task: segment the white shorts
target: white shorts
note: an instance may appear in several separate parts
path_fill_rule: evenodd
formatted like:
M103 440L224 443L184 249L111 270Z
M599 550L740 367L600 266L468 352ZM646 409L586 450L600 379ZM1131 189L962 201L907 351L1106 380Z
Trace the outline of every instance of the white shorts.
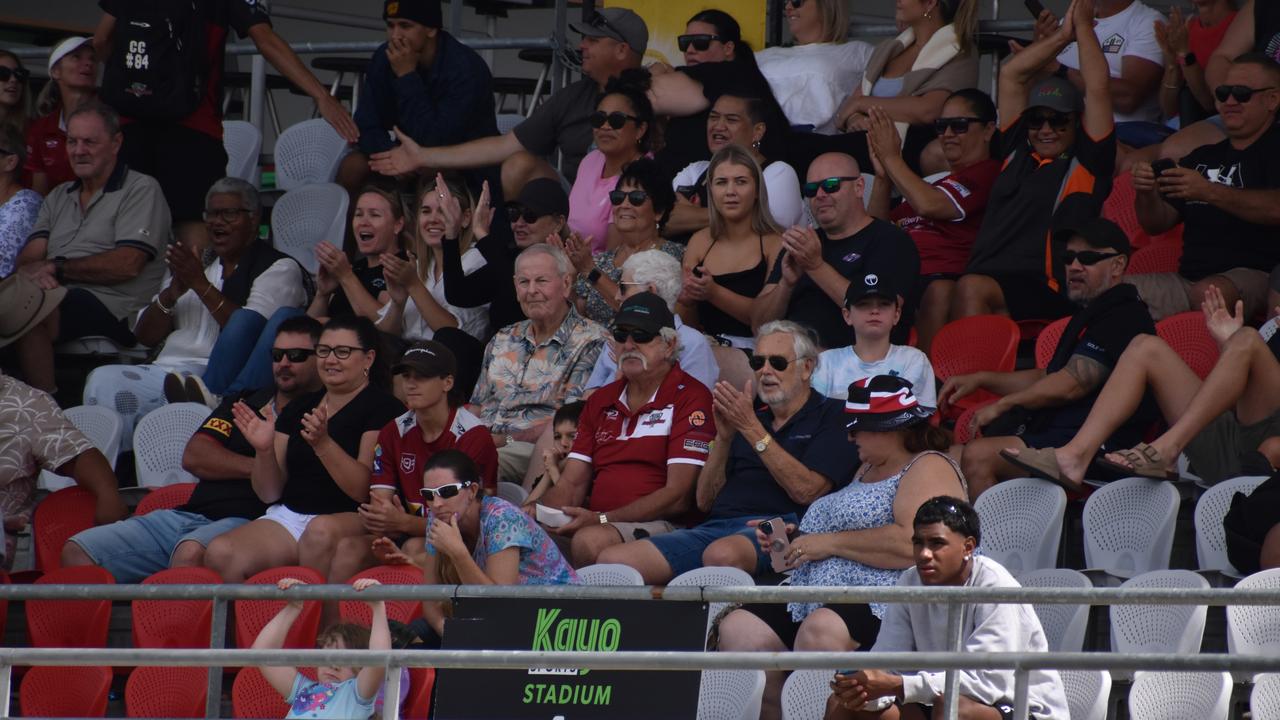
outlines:
M260 519L274 521L286 529L297 543L309 524L318 515L308 514L303 514L292 511L282 504L276 504L269 507Z

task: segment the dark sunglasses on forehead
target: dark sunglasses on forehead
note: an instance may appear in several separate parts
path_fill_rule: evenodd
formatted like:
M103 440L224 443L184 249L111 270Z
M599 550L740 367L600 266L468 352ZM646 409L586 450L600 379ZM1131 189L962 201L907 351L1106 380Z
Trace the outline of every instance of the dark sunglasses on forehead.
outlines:
M1041 129L1047 122L1053 130L1058 131L1065 130L1072 122L1074 116L1070 113L1066 113L1055 111L1041 112L1031 113L1027 115L1027 120L1028 130L1032 131Z
M0 66L0 82L7 82L16 77L19 82L25 82L30 76L29 71L24 68L11 68L7 66Z
M437 495L442 499L446 500L457 496L464 488L468 487L472 484L470 480L442 485L436 488L423 488L419 491L425 502L432 502Z
M636 344L646 344L652 341L656 336L654 333L641 329L620 327L613 329L612 334L615 341L619 343L626 343L628 338L632 339Z
M629 191L617 190L609 191L609 200L612 205L619 206L626 200L634 207L638 207L644 204L649 198L648 194L642 190L633 190Z
M749 367L754 371L758 371L762 369L767 362L775 371L782 372L786 371L789 366L796 362L783 356L775 355L761 356L763 355L751 355L748 360Z
M529 208L512 204L507 206L506 210L508 219L510 223L514 223L518 220L522 219L527 224L534 224L541 216Z
M281 362L286 356L291 363L301 363L315 353L315 349L297 348L284 349L280 348L272 348L271 355L273 362Z
M721 41L721 37L714 34L688 34L678 36L677 41L680 52L687 52L691 46L697 51L701 52L708 50L712 42Z
M625 37L625 35L612 25L603 14L596 12L586 23L595 28L603 30L620 38Z
M1088 250L1086 251L1075 251L1067 250L1062 253L1062 259L1065 266L1069 266L1078 260L1084 266L1093 266L1105 260L1120 256L1123 253L1115 252L1105 252Z
M948 129L957 135L966 133L969 129L971 124L984 122L980 118L974 117L942 117L934 121L934 128L937 135L943 135Z
M635 116L618 111L607 113L598 110L588 115L588 120L591 127L598 129L603 127L607 123L609 127L615 130L621 129L628 121L632 121L639 122L639 118Z
M839 176L835 177L830 177L819 181L807 182L802 186L802 195L807 198L812 198L816 196L819 189L829 195L839 192L843 182L852 182L857 180L861 176Z
M1250 102L1256 93L1275 89L1275 86L1270 86L1258 88L1253 88L1241 85L1220 85L1214 89L1214 94L1218 101L1223 103L1227 102L1228 98L1234 97L1237 102L1243 104Z

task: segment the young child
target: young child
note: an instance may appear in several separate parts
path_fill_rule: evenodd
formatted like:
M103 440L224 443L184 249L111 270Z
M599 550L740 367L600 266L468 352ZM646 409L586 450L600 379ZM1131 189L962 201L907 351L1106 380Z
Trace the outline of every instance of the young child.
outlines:
M569 452L576 438L579 418L585 405L583 402L572 402L566 404L557 410L553 417L553 445L543 450L544 472L534 479L533 487L525 503L535 502L552 486L558 482Z
M838 399L846 399L849 385L865 378L880 375L893 375L909 381L920 405L932 408L937 407L935 378L930 361L924 353L914 347L890 344L890 332L901 316L900 290L891 278L874 274L853 277L846 292L843 316L853 330L855 338L853 345L822 352L811 380L812 387L825 396Z
M377 665L360 668L325 666L317 667L317 681L309 680L294 667L261 667L264 677L291 707L286 718L368 719L373 713L375 700L384 681L385 666ZM347 623L339 623L325 629L317 638L317 646L326 649L346 649L367 647L372 650L391 650L391 639L384 601L371 601L372 616L371 629ZM253 644L254 649L281 649L289 629L302 611L301 600L289 602L261 631ZM364 578L353 583L357 591L381 584L376 579ZM282 578L277 585L282 590L306 583L295 578Z

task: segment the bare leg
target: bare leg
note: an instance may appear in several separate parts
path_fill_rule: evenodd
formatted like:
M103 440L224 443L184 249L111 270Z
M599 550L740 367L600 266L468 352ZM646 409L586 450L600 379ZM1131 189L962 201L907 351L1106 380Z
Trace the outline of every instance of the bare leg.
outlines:
M571 542L571 548L570 557L573 567L578 568L597 563L600 553L608 547L622 544L623 540L618 530L611 526L598 525L584 527L573 535Z
M349 536L339 539L330 567L328 581L335 584L348 582L352 576L364 570L377 564L377 560L372 553L371 547L374 536L367 534L355 536Z
M55 310L42 321L33 327L17 340L15 344L18 361L26 383L36 388L52 394L56 391L53 344L57 336L60 311Z
M75 542L67 541L64 545L61 552L61 563L63 567L84 566L88 566L96 564L92 558Z
M339 547L343 539L354 537L365 539L363 522L357 513L336 513L319 515L310 521L298 542L298 564L315 570L330 582L345 582L346 578L338 579L333 578L334 564ZM326 626L338 618L338 605L336 601L325 601L322 606L321 626ZM372 542L371 538L366 543L366 547Z
M187 540L179 543L170 557L170 568L185 567L198 567L203 565L206 551L206 547L194 540Z
M606 546L598 555L598 562L624 564L639 570L646 584L665 584L673 577L673 571L665 557L652 542L644 541Z
M783 652L789 650L773 630L762 620L751 612L744 610L735 610L724 617L719 626L719 649L728 652L740 651ZM766 671L766 684L763 696L760 720L777 720L781 717L780 696L787 673L783 671Z
M205 565L219 573L226 583L243 583L245 579L267 568L298 564L298 547L291 534L281 525L271 520L259 519L241 526L212 540L205 553Z
M753 575L757 571L758 561L755 543L741 535L732 535L714 540L704 551L702 557L703 566L712 566L735 567Z
M917 348L928 355L931 343L936 334L947 322L950 312L957 283L956 281L939 279L930 282L924 292L916 315L915 324L918 336Z
M994 278L983 275L963 275L958 279L952 299L950 316L952 320L976 315L993 314L1008 314L1002 290Z
M1266 440L1258 447L1258 451L1264 456L1273 468L1280 467L1280 437L1271 437Z
M559 175L553 167L544 160L526 151L520 151L507 158L501 165L501 174L504 197L509 198L516 198L521 190L527 182L533 179L544 177L559 180Z
M1188 300L1193 311L1199 309L1204 301L1206 291L1212 286L1218 288L1222 294L1227 308L1234 308L1238 300L1242 299L1239 291L1235 284L1225 277L1220 275L1212 275L1192 284L1188 290ZM1246 312L1251 311L1247 307ZM1246 315L1246 319L1251 316Z
M970 502L975 501L980 495L999 481L1022 476L1022 471L1002 458L998 453L1002 450L1009 448L1021 449L1027 447L1020 437L1013 436L978 438L966 445L961 458L962 471L967 482Z

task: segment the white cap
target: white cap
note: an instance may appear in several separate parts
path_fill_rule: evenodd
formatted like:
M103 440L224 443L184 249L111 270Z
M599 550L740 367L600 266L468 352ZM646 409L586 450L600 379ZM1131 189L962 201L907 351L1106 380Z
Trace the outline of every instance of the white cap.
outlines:
M69 37L58 44L50 54L47 67L50 73L56 64L64 57L75 52L82 46L92 42L91 38L87 37Z

